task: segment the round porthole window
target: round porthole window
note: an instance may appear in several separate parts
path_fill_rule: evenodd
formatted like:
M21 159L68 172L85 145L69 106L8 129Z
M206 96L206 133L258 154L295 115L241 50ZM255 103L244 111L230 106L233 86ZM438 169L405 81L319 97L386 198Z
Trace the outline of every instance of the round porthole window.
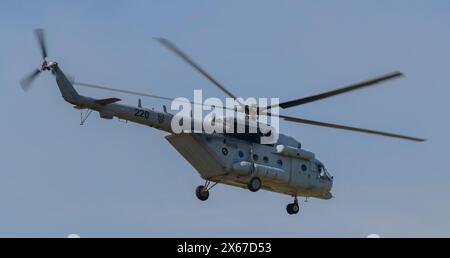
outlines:
M228 155L228 149L226 148L222 148L222 151L223 155Z
M259 158L257 154L254 154L253 156L253 160L255 161L259 160L257 159Z
M267 156L264 156L263 159L264 163L268 163L269 160Z
M301 167L302 171L306 171L307 170L307 166L304 164L302 164Z
M283 164L282 160L278 159L280 160L277 160L277 164L281 167Z
M240 158L243 158L244 157L244 153L241 151L239 151L238 154Z

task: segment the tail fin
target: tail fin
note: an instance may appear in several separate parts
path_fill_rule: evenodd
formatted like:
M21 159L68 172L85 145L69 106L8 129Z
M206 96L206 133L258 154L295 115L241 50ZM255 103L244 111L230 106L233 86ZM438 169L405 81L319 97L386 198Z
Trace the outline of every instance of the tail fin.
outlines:
M72 84L66 76L62 71L56 64L52 69L56 77L56 81L63 98L70 103L75 104L76 104L78 99L80 99L80 95L78 93L74 88Z

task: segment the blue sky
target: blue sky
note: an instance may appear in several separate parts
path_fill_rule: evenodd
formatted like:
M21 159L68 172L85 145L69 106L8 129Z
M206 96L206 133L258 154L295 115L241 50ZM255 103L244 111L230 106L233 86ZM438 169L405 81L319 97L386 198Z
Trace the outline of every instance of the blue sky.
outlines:
M372 233L387 237L408 236L450 236L449 175L447 162L450 123L448 119L450 84L450 3L446 1L106 1L6 1L0 4L1 51L0 68L0 133L0 236L26 236L63 237L74 232L82 236L219 237L322 237L327 236L364 237ZM299 216L287 216L284 206L291 201L290 197L264 191L255 193L226 186L217 186L206 203L199 202L194 195L194 188L202 182L196 172L164 139L164 133L143 126L99 119L94 113L84 127L79 125L80 113L61 99L53 78L48 74L41 76L28 94L23 93L17 81L41 63L40 55L31 30L40 27L46 28L50 59L58 61L64 71L75 76L77 80L161 95L192 97L193 89L204 89L205 95L223 97L211 84L151 38L161 36L168 38L187 52L234 93L243 97L278 97L283 100L309 95L397 70L404 72L406 77L369 89L286 110L285 114L326 121L421 136L430 140L422 144L303 125L281 123L281 131L298 139L306 149L313 151L335 177L334 197L331 201L311 200L303 204ZM121 97L125 103L137 104L137 97L80 89L83 94L99 97ZM161 109L162 102L144 98L143 105Z

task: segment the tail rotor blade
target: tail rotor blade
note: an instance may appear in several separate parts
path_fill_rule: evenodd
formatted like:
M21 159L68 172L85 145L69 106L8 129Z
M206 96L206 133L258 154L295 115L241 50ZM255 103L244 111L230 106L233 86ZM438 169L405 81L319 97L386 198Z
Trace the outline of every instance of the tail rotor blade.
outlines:
M29 75L24 78L20 81L21 86L24 91L28 91L34 81L41 72L41 70L37 69L34 71Z
M36 29L35 32L36 37L38 41L40 49L41 49L41 53L44 60L47 58L47 50L45 38L45 33L44 29Z

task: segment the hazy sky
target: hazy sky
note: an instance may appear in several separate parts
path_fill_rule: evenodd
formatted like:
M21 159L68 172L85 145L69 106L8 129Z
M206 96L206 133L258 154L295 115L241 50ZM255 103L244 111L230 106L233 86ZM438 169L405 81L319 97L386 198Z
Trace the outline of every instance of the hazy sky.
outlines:
M406 236L450 236L450 176L448 165L450 123L448 98L450 94L450 1L422 1L311 1L4 1L0 2L0 27L2 34L0 45L0 118L0 236L27 236L64 237L72 232L87 237L141 236L160 237L200 236L249 237L318 237L329 236L364 237L372 233L387 237ZM144 126L104 120L94 113L83 127L79 125L80 114L61 98L53 77L48 73L42 75L27 95L20 89L19 80L42 62L32 30L39 27L46 28L50 59L58 61L62 69L80 81L168 96L192 98L193 89L204 89L206 96L225 97L206 80L151 38L159 36L167 37L183 49L233 92L243 97L279 97L283 100L304 96L363 80L396 70L404 72L407 77L372 88L290 109L283 113L307 118L402 133L428 138L424 144L282 122L281 131L300 140L306 149L313 151L335 177L332 200L327 201L312 199L302 205L298 216L288 216L284 208L292 197L264 191L256 193L223 185L214 188L207 203L198 201L194 194L195 187L202 182L197 173L164 138L164 133ZM137 97L80 88L81 93L96 97L121 97L127 104L137 104ZM144 98L143 105L160 109L162 102Z

